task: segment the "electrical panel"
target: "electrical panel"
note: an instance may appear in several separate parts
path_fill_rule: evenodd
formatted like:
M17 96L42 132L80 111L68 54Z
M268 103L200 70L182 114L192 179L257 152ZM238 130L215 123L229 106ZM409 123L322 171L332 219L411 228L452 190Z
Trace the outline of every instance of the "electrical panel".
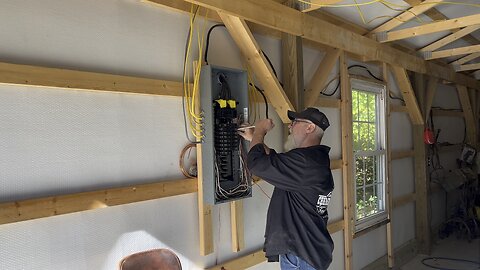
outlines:
M201 108L203 116L202 162L203 176L203 186L204 202L211 204L217 204L251 196L252 191L251 182L251 177L246 166L246 159L247 149L242 139L237 132L239 126L248 119L248 88L246 71L207 65L202 67L200 78Z

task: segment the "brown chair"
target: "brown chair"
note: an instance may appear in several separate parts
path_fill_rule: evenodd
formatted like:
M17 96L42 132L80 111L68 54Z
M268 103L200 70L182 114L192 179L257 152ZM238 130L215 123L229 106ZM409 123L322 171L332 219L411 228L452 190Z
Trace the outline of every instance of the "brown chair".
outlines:
M147 251L132 254L122 259L120 263L120 270L180 270L182 269L180 261L178 257L171 250L165 249L155 249Z

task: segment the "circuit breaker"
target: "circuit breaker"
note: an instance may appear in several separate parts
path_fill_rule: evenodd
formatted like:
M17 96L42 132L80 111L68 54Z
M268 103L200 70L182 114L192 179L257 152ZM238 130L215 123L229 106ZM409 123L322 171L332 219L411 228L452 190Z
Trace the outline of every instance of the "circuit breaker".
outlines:
M251 182L251 177L246 166L246 158L247 150L245 144L237 132L238 127L248 119L248 87L246 71L207 65L202 67L200 76L201 106L203 117L202 159L203 179L203 186L204 202L211 204L217 204L251 196L252 191Z

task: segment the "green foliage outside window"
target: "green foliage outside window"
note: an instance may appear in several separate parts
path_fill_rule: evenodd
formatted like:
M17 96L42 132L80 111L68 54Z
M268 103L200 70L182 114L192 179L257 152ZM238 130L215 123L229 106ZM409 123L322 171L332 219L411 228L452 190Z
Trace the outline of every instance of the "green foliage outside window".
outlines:
M356 90L352 90L352 109L353 131L353 145L354 151L361 151L364 153L377 150L377 113L376 94L374 93ZM355 159L356 203L356 216L357 220L379 212L378 199L378 191L379 187L377 171L378 166L377 157L373 155L356 155Z

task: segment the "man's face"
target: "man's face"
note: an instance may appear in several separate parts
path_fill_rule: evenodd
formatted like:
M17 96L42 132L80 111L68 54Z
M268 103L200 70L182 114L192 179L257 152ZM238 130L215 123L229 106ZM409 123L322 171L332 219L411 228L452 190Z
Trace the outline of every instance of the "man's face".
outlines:
M309 124L314 124L310 121L305 119L294 119L289 125L289 135L284 145L284 147L285 151L289 151L296 148L299 148L306 136L306 130Z

